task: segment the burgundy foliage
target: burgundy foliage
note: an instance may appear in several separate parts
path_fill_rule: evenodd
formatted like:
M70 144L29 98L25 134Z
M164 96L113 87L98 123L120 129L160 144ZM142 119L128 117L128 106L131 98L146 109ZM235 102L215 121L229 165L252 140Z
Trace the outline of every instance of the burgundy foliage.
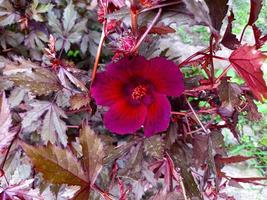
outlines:
M236 199L225 192L226 187L242 187L242 182L263 186L267 177L239 177L231 176L223 171L224 166L258 158L239 155L228 156L224 145L224 137L221 129L228 129L239 143L238 119L240 115L257 122L263 116L257 110L256 101L263 102L267 97L267 88L261 67L266 59L266 52L261 50L267 38L255 24L263 6L263 0L250 0L251 7L247 24L239 37L232 33L234 15L229 0L131 0L68 1L58 0L0 0L0 189L0 199L8 200L13 199L29 200L38 199L66 199L85 200L89 199L122 200L132 199L136 200L147 199L153 200L192 199L201 200ZM160 49L162 42L169 38L176 37L176 31L183 23L191 27L203 25L210 33L210 39L208 44L185 59L177 52L188 52L186 45L177 47L175 56L171 56L170 51L171 45L167 44L166 49ZM247 45L243 38L247 27L252 27L255 40L255 45ZM226 73L233 68L244 82L240 84L235 83ZM218 60L228 64L217 77L215 75L220 64ZM226 53L224 57L217 55L222 48Z

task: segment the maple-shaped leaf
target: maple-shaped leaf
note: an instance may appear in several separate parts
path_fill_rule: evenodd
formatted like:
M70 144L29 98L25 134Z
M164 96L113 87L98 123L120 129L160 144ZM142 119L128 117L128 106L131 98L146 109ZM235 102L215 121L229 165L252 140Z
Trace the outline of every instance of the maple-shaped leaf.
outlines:
M92 30L87 30L83 36L80 44L80 48L82 53L85 54L87 50L88 49L91 55L94 56L96 55L99 41L100 36L101 37L99 32Z
M33 1L30 7L26 12L28 15L29 16L36 21L41 22L42 22L45 20L45 16L44 18L43 14L49 11L53 8L53 5L48 3L49 4L43 4L38 1L40 0L33 0Z
M20 16L13 6L10 2L9 0L2 0L2 2L0 4L0 26L3 26L10 25L17 22L18 21Z
M240 96L242 92L242 91L238 84L228 82L227 79L228 78L226 78L222 80L220 85L218 87L218 94L222 103L221 107L219 108L219 112L224 116L231 117L236 108L239 107L240 103Z
M83 82L81 81L77 78L71 73L67 70L61 67L59 70L58 74L59 80L60 78L61 83L64 87L68 89L73 90L73 88L71 84L71 83L73 84L82 91L84 92L88 92L88 90Z
M254 24L253 26L252 24L252 27L254 35L255 41L255 45L257 49L261 48L265 43L267 40L267 35L263 35L262 37L262 33L260 29Z
M0 113L0 153L6 150L9 146L14 138L16 134L16 132L12 131L14 132L9 131L9 129L11 126L12 121L11 116L10 107L7 101L7 99L5 95L5 93L2 94Z
M62 109L60 108L55 104L48 101L36 101L34 102L29 105L33 107L33 109L29 111L28 111L23 119L22 124L22 128L26 128L30 126L33 122L38 121L40 117L44 115L44 119L42 120L43 124L41 128L41 137L45 143L46 145L49 141L53 144L60 142L65 147L67 144L66 128L67 129L65 122L60 118L67 118L67 117Z
M96 179L102 168L103 164L103 159L105 155L103 149L103 145L100 139L88 125L84 125L80 132L80 142L82 146L83 158L83 162L87 173L88 179L89 180L91 185L95 184Z
M83 32L86 30L86 26L87 20L86 18L78 22L78 14L74 7L73 3L69 3L67 7L64 10L64 12L62 18L62 24L57 18L57 17L53 11L50 11L48 15L48 23L54 33L53 35L56 37L56 49L59 50L63 48L66 52L70 49L70 45L73 43L77 43L81 40Z
M229 60L234 68L245 81L252 91L254 95L258 100L263 101L263 97L267 99L267 88L265 80L263 78L263 73L261 69L261 67L263 63L266 58L266 56L259 51L253 46L244 45L233 51L229 58Z
M30 200L44 200L44 199L40 194L39 190L37 189L32 189L32 184L34 180L35 179L29 179L23 181L18 184L12 185L10 185L5 188L0 188L0 199L3 200L17 199Z
M23 41L24 39L24 35L18 32L13 32L9 30L5 29L1 29L3 30L0 30L0 44L3 49L7 49L9 46L10 45L11 47L15 47L15 48L19 46Z
M250 15L248 23L248 25L253 25L256 21L257 20L263 5L263 0L250 0L251 7L250 8Z
M41 50L45 47L44 42L45 44L48 40L48 37L47 36L43 31L36 29L37 30L32 30L27 36L25 39L24 43L28 48L33 49L37 49Z
M76 158L69 149L62 149L50 143L45 147L41 146L37 147L32 146L25 143L20 143L23 149L31 160L36 170L42 173L44 178L45 179L54 184L62 184L75 185L84 186L88 184L85 173L80 162Z
M49 70L38 65L37 64L19 57L14 57L15 62L11 61L7 59L2 59L3 61L2 62L4 66L3 74L6 77L16 85L28 89L33 93L37 95L47 95L51 93L59 90L62 88L56 75L55 75Z

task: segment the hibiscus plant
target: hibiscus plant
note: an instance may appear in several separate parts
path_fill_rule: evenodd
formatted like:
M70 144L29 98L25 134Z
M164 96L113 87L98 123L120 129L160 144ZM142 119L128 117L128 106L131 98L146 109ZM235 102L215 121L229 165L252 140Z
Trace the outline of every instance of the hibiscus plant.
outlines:
M240 155L228 156L222 129L228 129L236 142L240 142L241 133L237 127L239 116L244 116L251 121L262 120L262 114L258 112L257 105L264 102L267 97L267 87L263 75L262 67L267 57L264 50L267 37L256 24L264 3L264 0L250 0L250 10L246 23L239 36L234 33L235 10L230 0L49 0L0 0L0 86L1 90L0 111L0 199L6 200L65 199L85 200L90 199L122 200L131 199L169 200L236 199L223 190L231 186L240 187L239 183L248 183L256 185L264 185L265 177L237 177L222 171L224 166L256 158ZM209 34L208 42L192 51L185 44L163 48L166 39L177 38L177 29L184 25L190 28L201 26ZM234 70L241 81L237 82L228 74L229 70Z

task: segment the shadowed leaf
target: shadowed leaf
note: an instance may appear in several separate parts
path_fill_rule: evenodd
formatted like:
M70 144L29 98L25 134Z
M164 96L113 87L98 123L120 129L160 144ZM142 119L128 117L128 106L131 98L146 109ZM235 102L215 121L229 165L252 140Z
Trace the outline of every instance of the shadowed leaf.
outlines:
M223 79L222 79L221 83L218 88L218 94L222 103L221 107L219 108L219 112L224 116L231 117L236 108L239 106L240 102L240 96L242 92L241 88L236 84L235 83L231 83L227 81L227 78Z
M263 5L263 0L250 0L251 7L250 10L250 15L248 23L248 25L253 25L256 21L258 18L258 17Z
M209 13L212 23L213 27L217 30L220 31L222 24L223 20L225 17L227 13L228 9L228 0L205 0L206 3L209 8Z
M228 24L225 32L221 42L224 46L228 48L233 50L237 48L241 45L240 41L237 39L236 34L235 36L232 32L232 23L235 19L234 18L234 14L231 10L231 13L229 17L228 15Z
M81 129L80 134L80 142L82 146L83 155L84 165L88 174L88 181L89 179L91 185L95 184L96 179L102 168L103 164L104 153L103 149L103 145L100 139L88 125L86 125Z
M46 147L36 147L29 145L25 143L20 143L23 149L31 160L36 170L42 173L44 178L50 182L54 184L63 184L74 185L85 186L87 183L86 175L82 168L81 163L77 159L70 151L69 149L62 149L49 143Z

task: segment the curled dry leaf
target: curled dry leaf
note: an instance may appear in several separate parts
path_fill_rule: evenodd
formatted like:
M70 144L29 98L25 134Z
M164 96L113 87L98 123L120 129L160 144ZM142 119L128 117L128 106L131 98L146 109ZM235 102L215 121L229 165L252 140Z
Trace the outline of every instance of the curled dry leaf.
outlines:
M83 93L79 93L77 94L76 94L72 96L71 95L70 101L71 109L73 110L77 110L81 108L89 105L91 100L88 94Z
M242 91L238 84L228 82L227 78L226 78L222 80L221 83L218 88L218 94L222 103L221 107L219 109L220 114L227 117L231 117L236 108L238 108L240 104L240 96L242 92Z

